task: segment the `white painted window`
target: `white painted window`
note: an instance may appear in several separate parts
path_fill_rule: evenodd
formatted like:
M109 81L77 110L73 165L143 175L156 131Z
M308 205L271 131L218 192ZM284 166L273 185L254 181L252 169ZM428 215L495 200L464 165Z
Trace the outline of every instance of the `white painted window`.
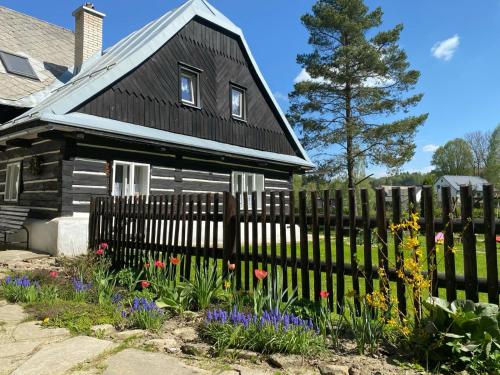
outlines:
M18 198L21 166L21 161L16 163L12 163L7 165L6 172L6 176L5 193L4 200L7 202L17 202Z
M246 109L245 90L238 88L234 86L231 86L231 113L234 118L242 120L245 120L246 116Z
M182 103L194 106L199 106L199 84L198 73L194 71L184 68L180 68L180 98Z
M265 190L264 175L258 174L249 173L241 172L232 172L232 194L241 193L241 199L240 204L243 208L243 193L246 192L248 193L248 204L249 210L252 206L252 198L251 193L255 191L257 194L257 209L262 209L262 194Z
M114 161L113 168L113 196L126 196L149 195L150 175L150 165L146 164L134 163L119 161Z

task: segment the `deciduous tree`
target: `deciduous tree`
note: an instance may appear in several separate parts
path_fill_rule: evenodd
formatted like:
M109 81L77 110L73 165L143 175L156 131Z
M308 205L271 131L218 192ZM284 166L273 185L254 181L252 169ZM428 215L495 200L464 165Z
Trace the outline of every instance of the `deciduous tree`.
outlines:
M474 161L473 154L469 145L464 139L458 138L446 143L445 145L438 148L433 155L431 164L436 168L435 172L440 176L445 175L470 175L473 170Z

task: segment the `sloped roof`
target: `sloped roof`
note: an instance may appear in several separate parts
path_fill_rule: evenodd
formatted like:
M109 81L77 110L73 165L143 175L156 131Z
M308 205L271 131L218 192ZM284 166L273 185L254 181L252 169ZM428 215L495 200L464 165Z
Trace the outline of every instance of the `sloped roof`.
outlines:
M461 185L471 185L474 190L483 190L483 184L488 184L488 181L486 179L476 176L461 176L449 175L445 175L441 177L446 180L454 189L459 190Z
M68 114L75 108L137 67L157 51L190 21L195 17L199 17L219 26L238 36L241 40L252 66L277 110L288 132L299 150L301 157L282 155L278 155L281 161L290 163L310 168L314 166L301 145L261 73L253 57L241 30L233 23L205 0L188 0L186 3L151 22L139 30L129 35L97 57L86 62L79 73L66 84L55 90L39 105L17 118L1 126L0 130L5 130L15 125L37 119L73 126L86 127L91 127L96 130L109 131L109 120L93 118L78 117L78 124L75 123L75 114ZM136 137L150 138L151 130L137 125L128 124L133 128ZM162 131L163 140L167 142L188 142L180 135ZM257 157L268 158L268 154L258 150L249 150ZM114 131L121 130L121 126L115 126ZM223 145L229 150L232 148L227 145ZM120 125L117 120L115 125Z
M30 63L39 79L35 80L8 73L0 61L0 104L22 107L32 107L38 103L40 99L46 97L48 92L32 95L54 84L59 78L63 83L71 77L65 74L74 61L74 35L72 31L63 28L15 11L0 5L0 50L28 58Z

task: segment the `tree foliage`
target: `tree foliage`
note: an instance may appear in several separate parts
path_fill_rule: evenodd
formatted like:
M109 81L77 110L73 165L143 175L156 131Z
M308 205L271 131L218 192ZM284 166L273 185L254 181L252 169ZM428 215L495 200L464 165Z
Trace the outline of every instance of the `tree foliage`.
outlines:
M403 26L398 25L388 31L379 31L383 14L381 8L370 11L362 0L320 0L312 7L312 12L304 15L302 21L309 33L309 42L313 52L299 55L297 61L311 77L295 84L294 90L290 95L290 121L301 136L301 141L318 162L320 171L330 175L347 173L349 187L354 187L356 165L365 164L385 165L391 168L397 168L412 158L415 150L414 137L418 128L427 119L427 114L397 118L399 112L405 113L420 102L423 94L411 94L420 76L418 71L410 69L406 54L398 45Z
M439 176L446 175L468 175L472 174L474 163L474 159L472 151L468 143L464 139L458 138L448 142L443 146L439 147L434 153L431 164L435 167L435 171Z
M488 181L494 184L499 188L500 182L500 123L492 133L490 139L488 150L488 154L486 162L486 172L485 174Z
M465 134L464 138L468 143L473 155L474 173L477 176L485 175L484 174L487 162L490 144L491 132L487 131L483 132L478 130Z

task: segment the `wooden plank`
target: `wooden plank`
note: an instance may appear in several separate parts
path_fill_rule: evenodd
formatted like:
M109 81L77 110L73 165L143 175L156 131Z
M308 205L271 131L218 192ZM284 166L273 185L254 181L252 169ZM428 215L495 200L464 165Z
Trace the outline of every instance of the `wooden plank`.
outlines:
M379 273L383 272L384 275L388 275L389 266L388 265L388 257L387 234L385 200L385 193L383 188L376 188L376 209L377 213L376 217L377 223L378 249L378 255ZM379 279L379 288L387 303L389 303L388 291L389 287L387 278L385 277Z
M395 231L394 236L394 250L396 269L404 273L404 253L401 247L401 244L403 240L403 230L400 229ZM392 220L394 225L398 225L401 224L401 189L398 187L392 187ZM397 290L398 308L401 319L405 317L407 313L405 293L405 281L398 277L397 284Z
M414 215L417 215L418 206L417 205L416 194L416 190L414 186L408 188L408 197L409 215L408 220L412 221ZM417 288L413 288L413 297L414 295L413 301L415 316L415 320L418 324L422 317L422 310L420 293ZM416 251L412 251L412 256L414 261L418 264L420 260ZM415 236L415 233L413 229L410 229L410 236Z
M250 258L249 251L250 253L249 246L249 227L248 204L248 193L244 191L243 196L243 207L244 229L244 271L245 269L244 276L244 290L250 290L250 269L249 256Z
M166 195L161 198L164 198L164 204L162 214L162 225L163 229L162 234L161 256L165 262L168 262L169 260L167 256L168 246L168 240L167 233L168 235L169 213L169 202L171 202L171 200L168 195Z
M253 280L253 288L255 289L258 283L258 279L255 276L255 269L259 269L258 258L259 249L258 246L258 228L257 205L257 192L253 191L251 195L252 207L252 274L254 275Z
M156 230L155 251L155 255L157 259L162 259L161 248L162 239L161 235L164 228L163 223L163 218L164 202L165 197L166 196L162 195L157 198L157 207L155 215L156 219Z
M287 301L289 293L288 288L288 275L287 258L288 260L287 251L287 230L286 226L285 205L285 192L281 191L279 194L280 225L280 254L282 278L282 287L284 295L284 301Z
M204 257L203 262L205 270L207 270L209 265L209 259L210 239L210 235L211 213L211 194L207 193L205 197L205 205L206 215L205 219L204 242Z
M133 200L134 214L134 219L132 225L132 233L134 242L133 247L133 267L137 269L139 268L139 250L138 252L139 246L139 216L140 202L140 198L135 195Z
M372 260L371 233L369 211L370 213L369 198L368 189L361 189L361 198L362 218L363 240L364 265L365 281L365 293L370 295L373 291L373 278L372 271L373 267Z
M300 255L301 263L300 261L301 274L302 298L308 300L310 297L309 272L309 254L308 247L307 224L307 216L306 195L306 191L299 191L299 214L300 236Z
M275 192L271 192L270 197L270 237L271 242L270 243L271 263L270 267L271 271L271 289L274 294L277 286L277 252L276 229L276 196Z
M488 294L488 302L497 305L499 304L499 294L500 292L499 287L496 240L495 227L494 186L491 184L485 184L483 187L484 221L485 225L485 243L487 276Z
M474 232L474 224L472 220L473 210L473 202L472 189L470 185L462 185L460 188L460 194L463 231L463 237L462 241L463 247L464 266L465 288L466 298L478 303L478 283L477 268L476 245L476 240Z
M317 205L318 197L316 191L312 191L310 197L311 197L312 219L312 233L313 259L314 265L313 269L314 289L314 299L317 303L320 301L321 283L321 271L320 269L321 261L319 239L318 208Z
M214 195L214 211L213 220L214 224L213 229L213 244L212 246L214 250L213 255L213 260L214 264L213 266L217 271L217 262L219 257L218 248L219 250L218 239L218 234L219 212L219 194L217 193L215 194Z
M292 288L292 293L294 297L298 297L297 293L298 287L297 264L297 248L296 239L295 216L295 194L292 190L289 193L289 210L290 232L290 246L291 266ZM263 210L262 214L265 216L265 211ZM265 218L262 218L263 222L265 222Z
M451 302L457 299L456 277L455 264L454 249L453 226L453 217L451 195L449 186L441 186L441 192L442 210L443 222L445 227L444 234L444 241L443 245L444 251L444 258L446 281L446 292L447 300Z
M324 232L324 249L325 253L326 273L326 289L329 295L328 298L328 304L330 311L333 311L334 304L333 303L334 299L333 282L333 263L331 241L331 223L330 219L331 211L330 194L329 190L323 190L323 200L324 224L323 228Z
M200 194L196 194L197 199L196 202L197 209L196 228L196 268L199 272L200 269L201 263L202 239L202 195Z
M353 290L355 294L354 303L355 310L359 313L361 308L360 305L359 295L360 297L359 284L358 270L357 259L357 242L356 214L355 189L349 189L348 192L349 221L349 238L350 256L350 260L353 272L352 279L352 284Z
M223 252L222 261L223 277L227 278L229 274L229 264L234 261L237 229L240 223L236 219L236 201L232 194L226 191L223 195Z
M172 195L170 201L169 219L168 243L167 260L169 261L172 256L173 252L174 241L173 232L174 234L175 218L176 206L178 202L175 195Z
M267 264L268 257L267 252L267 200L267 194L263 191L261 199L262 203L261 214L261 233L262 239L261 243L262 261L262 269L267 272L268 269ZM267 288L267 278L263 280L264 288Z
M179 273L182 280L185 276L184 272L185 268L185 264L187 260L186 253L186 203L187 197L185 193L180 196L182 197L181 216L181 225L180 223L181 228L180 249L181 261Z
M194 200L193 195L189 195L188 198L189 203L188 208L188 215L187 236L187 240L186 253L185 260L186 258L185 266L184 275L187 280L190 280L191 272L191 263L193 251L193 220L194 204Z
M434 220L433 197L433 186L424 186L422 192L422 196L424 200L424 211L425 229L426 247L427 255L428 271L431 276L431 292L433 296L438 296L437 273L437 261L436 254L435 233Z
M337 291L337 311L339 314L343 313L344 303L345 289L344 246L344 241L343 237L344 233L343 226L343 211L343 203L342 190L337 189L335 195L335 204L336 222L335 226L336 234L336 245Z
M242 246L241 241L241 193L237 192L235 197L236 201L236 221L237 225L236 232L236 246L235 257L234 261L236 266L235 273L235 281L237 290L241 290L242 282L241 283L242 274L242 270L241 263L242 265L241 246Z
M132 267L132 253L133 249L129 246L132 242L130 240L132 237L132 226L133 204L133 197L128 196L130 197L127 197L127 208L126 212L127 216L127 227L126 231L127 247L126 266L128 267Z

